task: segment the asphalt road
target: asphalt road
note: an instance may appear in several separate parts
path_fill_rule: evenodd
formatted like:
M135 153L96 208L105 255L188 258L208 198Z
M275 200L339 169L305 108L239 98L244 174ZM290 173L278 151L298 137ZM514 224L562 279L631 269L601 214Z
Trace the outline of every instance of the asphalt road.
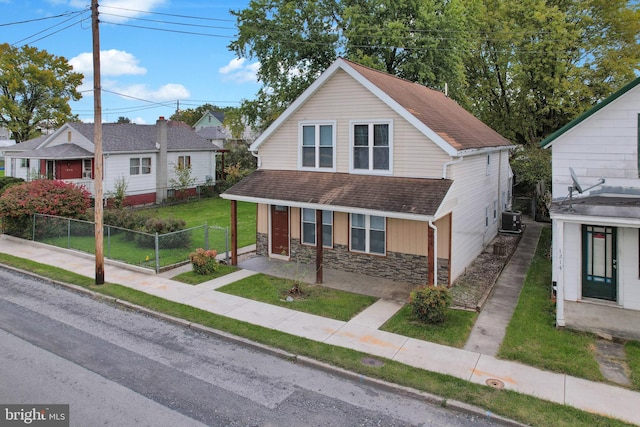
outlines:
M45 404L70 404L70 422L72 426L194 426L199 425L222 426L476 426L495 425L485 419L454 411L372 385L297 364L236 342L186 328L100 301L0 267L0 403Z

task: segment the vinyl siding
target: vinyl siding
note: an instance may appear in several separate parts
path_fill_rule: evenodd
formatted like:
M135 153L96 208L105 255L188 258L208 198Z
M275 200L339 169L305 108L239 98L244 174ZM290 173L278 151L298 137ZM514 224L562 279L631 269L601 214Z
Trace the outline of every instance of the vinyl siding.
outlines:
M256 228L258 233L267 234L269 233L268 226L268 211L269 213L268 205L264 204L258 204L257 209Z
M428 226L426 222L411 221L398 219L389 218L387 221L387 249L388 251L427 256Z
M441 177L442 163L450 159L445 153L415 128L344 72L339 70L331 79L272 134L269 140L264 142L259 149L263 169L297 170L298 166L298 125L300 121L333 120L337 121L336 138L336 172L349 173L350 147L350 121L355 120L370 120L377 119L392 120L394 133L393 171L395 176L437 178Z
M640 86L638 86L556 139L552 145L552 172L553 176L552 189L554 200L562 199L568 196L568 187L572 185L569 168L573 168L583 188L596 184L602 176L606 179L606 186L632 187L640 188L640 182L638 168L638 115L640 111Z

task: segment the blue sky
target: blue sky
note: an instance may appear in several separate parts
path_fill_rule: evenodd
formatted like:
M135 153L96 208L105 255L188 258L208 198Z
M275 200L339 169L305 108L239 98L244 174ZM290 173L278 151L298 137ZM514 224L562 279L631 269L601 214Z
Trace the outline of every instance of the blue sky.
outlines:
M249 0L101 0L99 8L101 18L100 31L102 100L103 122L114 122L122 115L137 123L154 123L160 115L168 117L175 112L179 101L180 108L194 108L205 103L221 106L239 106L241 99L253 99L260 86L255 78L256 61L238 57L226 48L236 35L235 18L228 13L230 9L238 10L246 7ZM55 55L65 57L85 77L82 100L71 103L74 114L78 114L82 121L93 122L93 110L92 43L90 1L74 0L0 0L0 42L20 46L27 44Z

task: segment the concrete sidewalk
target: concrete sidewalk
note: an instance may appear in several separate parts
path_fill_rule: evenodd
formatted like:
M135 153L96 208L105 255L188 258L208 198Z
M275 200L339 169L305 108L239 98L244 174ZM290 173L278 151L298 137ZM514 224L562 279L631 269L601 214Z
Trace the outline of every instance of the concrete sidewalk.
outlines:
M640 400L640 393L621 388L542 370L477 352L440 345L378 330L379 326L400 307L400 303L381 299L348 322L338 321L221 293L214 289L229 281L250 276L252 271L241 270L226 278L221 278L195 286L180 283L159 275L147 274L108 263L105 267L105 280L177 302L193 306L217 314L325 343L352 349L419 368L449 375L479 384L496 386L587 411L605 415L640 425L640 412L635 408ZM93 257L73 251L68 251L32 242L1 236L0 241L0 252L62 268L90 277L95 277L95 262Z

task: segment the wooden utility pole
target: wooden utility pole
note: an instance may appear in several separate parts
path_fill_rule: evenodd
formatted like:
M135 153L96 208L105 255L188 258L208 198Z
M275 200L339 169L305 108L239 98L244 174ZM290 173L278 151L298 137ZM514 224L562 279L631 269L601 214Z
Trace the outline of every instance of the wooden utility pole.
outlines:
M101 105L100 48L98 11L98 0L92 0L91 4L92 12L93 63L94 99L94 189L95 196L94 198L95 224L95 260L96 264L95 277L95 281L96 285L104 284L104 266L103 223L103 165Z

